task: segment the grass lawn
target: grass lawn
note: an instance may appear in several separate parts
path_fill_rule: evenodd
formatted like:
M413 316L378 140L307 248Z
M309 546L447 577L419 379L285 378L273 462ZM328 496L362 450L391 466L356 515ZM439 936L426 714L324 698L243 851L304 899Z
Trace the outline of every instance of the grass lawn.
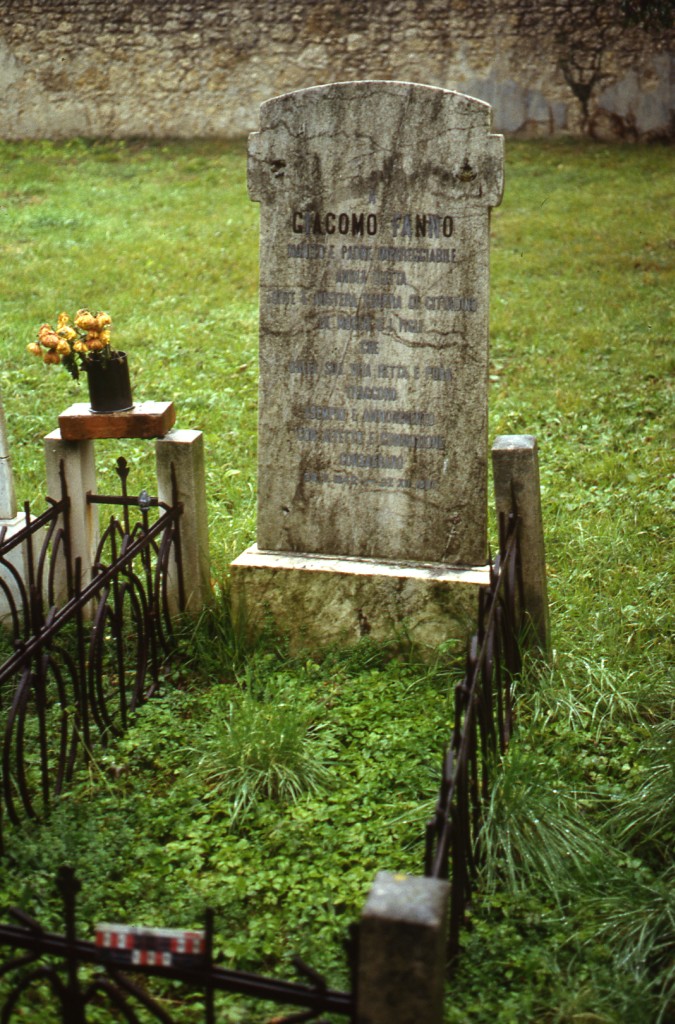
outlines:
M672 680L673 476L673 312L675 240L670 235L675 160L669 148L614 147L567 141L507 142L506 195L492 222L490 433L534 433L539 440L554 653L549 668L529 668L518 687L518 730L492 795L486 826L486 862L458 967L448 984L446 1024L640 1024L673 1021L675 759ZM0 903L18 903L50 927L59 924L52 879L58 863L73 863L82 879L81 935L100 919L173 927L198 925L205 905L217 913L217 952L227 965L292 976L291 955L298 952L336 987L348 984L341 942L379 868L422 873L422 830L434 800L460 655L451 645L429 665L395 658L371 644L324 658L292 658L273 640L244 655L221 613L185 633L181 661L158 699L145 707L126 736L96 759L44 825L7 829L7 855L0 871ZM224 608L229 561L255 539L257 207L246 199L244 143L1 143L0 248L5 271L0 282L0 378L18 497L43 507L42 438L83 392L60 369L44 367L24 350L41 323L85 305L112 313L114 344L128 351L136 400L176 400L179 427L205 431L212 572ZM119 453L133 461L133 487L152 489L153 445L105 441L99 448L99 488L114 487L112 464ZM266 1022L276 1011L228 998L219 1005L222 1022ZM186 1024L200 1019L198 1005L167 991ZM37 996L22 1019L41 1024L49 1019ZM268 749L264 763L250 751Z

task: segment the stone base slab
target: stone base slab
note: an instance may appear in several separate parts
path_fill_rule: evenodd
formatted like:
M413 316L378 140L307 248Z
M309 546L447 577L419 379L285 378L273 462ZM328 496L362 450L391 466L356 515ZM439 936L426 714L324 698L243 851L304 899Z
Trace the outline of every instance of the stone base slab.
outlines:
M330 646L348 646L367 636L378 641L398 641L401 649L431 649L450 639L467 640L475 628L478 590L489 585L488 565L463 568L412 562L387 563L365 559L261 551L253 544L231 564L233 613L235 621L252 638L268 625L289 638L291 651L316 650Z

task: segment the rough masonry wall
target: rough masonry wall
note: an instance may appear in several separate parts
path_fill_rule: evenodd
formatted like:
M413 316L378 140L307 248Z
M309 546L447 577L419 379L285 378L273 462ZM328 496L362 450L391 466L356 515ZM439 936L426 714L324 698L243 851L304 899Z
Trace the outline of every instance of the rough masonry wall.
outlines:
M493 103L495 130L519 134L588 133L600 138L673 138L673 33L624 26L617 0L394 0L0 0L0 138L243 136L257 127L259 103L284 92L326 82L378 78L411 81L462 91Z

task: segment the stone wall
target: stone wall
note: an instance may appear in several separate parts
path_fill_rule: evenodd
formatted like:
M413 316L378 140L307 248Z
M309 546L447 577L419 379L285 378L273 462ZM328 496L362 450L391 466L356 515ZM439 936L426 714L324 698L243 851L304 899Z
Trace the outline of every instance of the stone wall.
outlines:
M624 25L617 0L386 0L0 0L0 138L243 136L257 127L259 103L289 90L335 81L378 78L413 81L466 92L493 104L496 130L516 134L588 133L599 138L656 139L673 137L673 32Z

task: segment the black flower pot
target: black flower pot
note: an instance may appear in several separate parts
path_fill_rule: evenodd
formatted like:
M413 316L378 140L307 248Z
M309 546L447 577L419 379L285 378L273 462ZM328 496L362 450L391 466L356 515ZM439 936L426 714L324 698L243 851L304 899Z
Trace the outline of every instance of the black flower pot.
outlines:
M95 413L106 413L127 411L133 408L133 403L127 358L125 352L116 352L106 356L92 354L87 361L86 369L90 402L90 412Z

